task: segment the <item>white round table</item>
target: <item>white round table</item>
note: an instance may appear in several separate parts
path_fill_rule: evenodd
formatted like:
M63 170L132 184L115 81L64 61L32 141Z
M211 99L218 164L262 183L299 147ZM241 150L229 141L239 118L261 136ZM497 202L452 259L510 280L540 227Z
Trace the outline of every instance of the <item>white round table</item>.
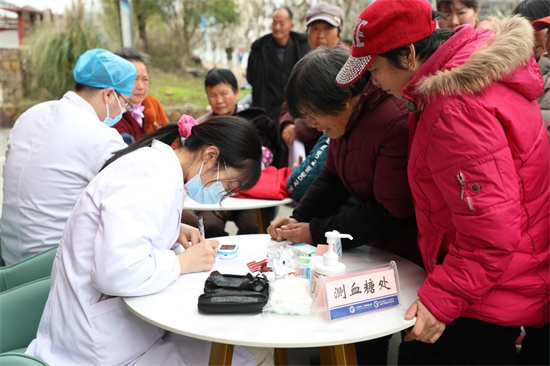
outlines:
M405 311L417 298L417 291L425 279L426 272L417 265L403 258L385 251L366 246L362 246L344 252L342 260L347 266L347 272L377 267L395 260L400 281L400 305L381 310L331 322L326 321L325 312L316 312L306 316L265 314L208 315L199 313L196 300L203 291L203 283L191 284L194 275L185 275L162 292L146 296L124 298L125 303L131 311L141 318L164 329L191 337L213 342L211 357L211 363L231 364L232 346L227 363L228 345L283 348L301 348L329 346L332 353L333 361L339 364L346 364L355 358L355 354L350 355L356 342L377 338L398 332L414 325L415 320L404 321ZM233 236L216 238L221 243L238 243L240 247L238 258L241 263L265 259L269 247L281 245L265 234Z

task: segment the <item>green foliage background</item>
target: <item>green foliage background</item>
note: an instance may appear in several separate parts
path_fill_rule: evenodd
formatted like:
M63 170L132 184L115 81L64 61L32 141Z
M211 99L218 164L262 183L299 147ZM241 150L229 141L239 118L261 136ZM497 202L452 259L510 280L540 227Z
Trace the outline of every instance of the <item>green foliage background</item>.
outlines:
M239 18L233 0L139 0L133 2L135 48L150 54L151 60L148 70L151 76L151 84L150 93L167 105L180 105L188 103L207 105L202 78L187 75L185 71L186 67L201 68L191 58L192 50L201 39L200 26L201 19L209 18L209 24L223 25L237 22ZM45 22L37 27L31 36L24 39L28 50L24 61L26 78L25 104L30 100L59 99L66 91L74 89L73 71L78 57L88 49L103 48L115 52L121 48L118 0L101 0L102 8L98 13L86 13L83 0L76 0L66 12L64 17L51 22Z
M83 3L79 1L66 14L65 18L58 24L44 23L35 30L30 38L25 40L29 48L25 62L30 82L29 95L36 97L44 96L50 98L59 98L68 90L72 89L75 83L72 73L78 57L88 49L97 48L109 48L110 43L108 38L101 27L97 27L93 20L85 16Z

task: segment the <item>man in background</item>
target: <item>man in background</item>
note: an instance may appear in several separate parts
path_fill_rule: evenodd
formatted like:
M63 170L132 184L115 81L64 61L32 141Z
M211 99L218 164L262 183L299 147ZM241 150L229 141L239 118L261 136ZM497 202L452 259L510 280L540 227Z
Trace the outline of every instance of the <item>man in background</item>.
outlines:
M302 159L309 155L316 145L323 134L315 128L312 127L306 118L297 118L288 113L286 101L282 107L279 119L279 129L282 140L286 146L284 151L283 160L284 166L287 165L292 168L297 164L301 164ZM306 13L306 21L308 42L312 50L319 48L328 48L334 46L339 46L345 49L345 45L341 42L341 34L344 22L342 10L338 7L327 3L321 2L309 9ZM328 137L324 135L325 145L325 149L328 144ZM320 165L318 171L322 170L323 165ZM322 145L320 145L315 150L320 149ZM305 164L302 169L307 169ZM292 197L297 201L296 196Z
M310 50L309 44L306 36L292 31L294 26L292 18L292 11L285 6L274 11L272 19L272 32L258 39L252 44L247 66L247 79L252 87L252 106L264 108L270 118L274 121L278 121L282 105L284 101L284 91L290 74L295 63Z

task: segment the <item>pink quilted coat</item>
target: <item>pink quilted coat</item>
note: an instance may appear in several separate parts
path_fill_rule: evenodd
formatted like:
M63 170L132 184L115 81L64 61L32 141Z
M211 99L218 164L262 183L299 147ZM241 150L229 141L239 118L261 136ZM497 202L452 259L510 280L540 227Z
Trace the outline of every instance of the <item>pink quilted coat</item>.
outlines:
M532 56L533 30L527 21L516 17L492 21L492 30L475 31L464 25L428 59L403 91L403 95L421 112L411 113L410 122L411 140L408 173L419 229L418 243L428 275L418 294L421 300L438 319L448 324L460 316L507 326L542 326L549 322L550 145L537 102L543 87L540 72Z

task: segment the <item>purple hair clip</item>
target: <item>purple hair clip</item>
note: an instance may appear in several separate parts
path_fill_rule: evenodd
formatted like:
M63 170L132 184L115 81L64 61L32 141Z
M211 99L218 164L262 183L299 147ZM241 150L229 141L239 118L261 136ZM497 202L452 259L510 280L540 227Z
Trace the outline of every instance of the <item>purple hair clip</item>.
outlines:
M178 130L181 137L187 138L189 137L191 133L191 129L197 124L196 120L191 116L184 114L183 114L177 123L178 125Z

